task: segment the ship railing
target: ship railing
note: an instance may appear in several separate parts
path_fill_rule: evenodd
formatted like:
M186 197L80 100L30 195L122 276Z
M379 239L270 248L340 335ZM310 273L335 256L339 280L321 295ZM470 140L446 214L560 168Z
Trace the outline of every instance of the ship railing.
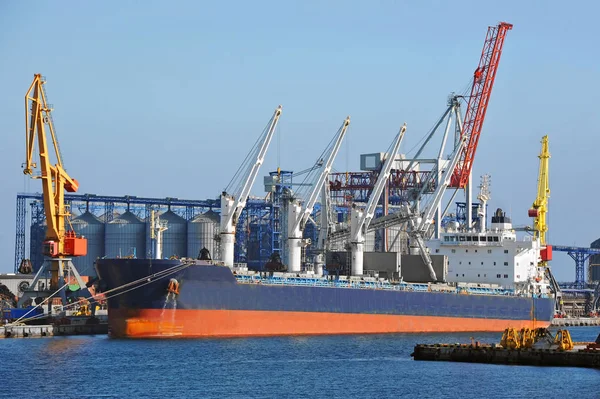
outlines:
M237 282L246 283L264 283L270 285L284 285L307 286L330 287L364 289L376 289L400 291L431 292L453 292L458 293L462 292L471 294L488 295L516 295L513 291L508 289L481 287L460 287L452 289L440 289L427 284L409 283L392 284L388 282L375 281L331 280L312 278L280 277L276 276L270 277L264 277L258 275L236 275Z

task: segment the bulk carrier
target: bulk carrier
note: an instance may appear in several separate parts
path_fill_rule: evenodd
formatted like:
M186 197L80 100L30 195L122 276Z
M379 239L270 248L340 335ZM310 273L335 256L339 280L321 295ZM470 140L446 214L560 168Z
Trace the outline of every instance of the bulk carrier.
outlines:
M108 297L109 332L112 337L145 338L192 337L223 337L424 332L500 331L510 327L548 327L554 314L554 300L550 294L544 267L538 266L540 249L538 240L518 240L508 218L497 211L488 230L468 233L456 231L445 231L439 240L427 241L431 252L448 256L448 284L422 284L369 277L319 276L303 273L269 273L248 271L245 267L227 267L208 261L195 260L99 259L96 264L98 275L108 291L123 286L122 293Z
M490 227L486 228L485 209L489 195L483 184L479 198L482 216L477 227L471 225L471 169L505 37L513 25L503 22L488 31L478 67L475 72L464 120L460 112L461 95L450 95L447 108L412 160L397 156L406 128L404 124L386 153L375 154L363 163L375 172L375 185L366 187L370 193L364 210L353 202L349 226L335 226L328 218L327 180L350 121L346 119L315 165L312 183L301 186L312 187L303 199L288 197L285 225L287 229L286 272L255 272L233 263L236 226L265 155L281 113L281 106L277 108L263 133L221 197L220 256L222 262L188 259L164 260L160 254L160 226L152 226L157 232L155 259L101 259L96 262L96 269L108 299L109 328L111 336L139 338L184 337L218 337L425 332L502 331L507 328L548 327L554 314L554 306L546 261L551 248L542 245L538 234L531 239L518 239L509 218L499 209L493 216ZM393 260L390 279L364 273L365 236L372 231L389 227L388 222L407 226L413 254ZM306 245L302 231L313 214L316 201L323 188L320 229L314 273L302 269L301 254ZM441 231L442 210L441 203L447 188L465 189L469 223L459 226L452 222ZM344 250L352 261L349 276L322 275L323 257L338 236L344 237ZM374 220L376 209L388 183L407 194L397 212ZM440 124L446 127L441 147L434 161L417 158ZM444 156L452 119L455 123L455 140L449 156ZM425 193L431 198L424 210L418 209ZM420 166L429 162L434 164L432 171L422 171ZM426 269L430 277L412 278ZM425 240L433 225L435 239ZM400 173L390 180L392 169Z

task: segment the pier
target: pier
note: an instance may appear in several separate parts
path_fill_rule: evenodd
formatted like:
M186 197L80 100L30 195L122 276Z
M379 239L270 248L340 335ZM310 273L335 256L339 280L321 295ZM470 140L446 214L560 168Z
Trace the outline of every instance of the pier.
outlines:
M580 317L578 318L554 318L551 323L552 326L562 327L581 326L600 326L600 318L588 318Z
M43 337L62 336L85 335L104 335L108 333L108 323L100 323L98 324L81 324L59 325L9 325L0 327L0 339L5 338L24 338Z

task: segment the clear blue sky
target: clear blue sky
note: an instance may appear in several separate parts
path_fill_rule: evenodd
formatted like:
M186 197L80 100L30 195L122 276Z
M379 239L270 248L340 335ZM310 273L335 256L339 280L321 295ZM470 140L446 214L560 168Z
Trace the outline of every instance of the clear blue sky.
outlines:
M499 206L510 212L516 224L528 224L527 211L535 196L540 136L550 135L551 177L550 242L586 246L600 236L598 168L600 81L597 20L600 8L596 2L522 1L483 2L381 1L224 2L178 1L31 2L0 1L0 150L1 181L0 272L12 272L14 255L15 195L29 185L32 192L42 189L38 181L25 182L20 166L24 159L24 94L35 72L47 76L47 88L67 170L81 182L80 193L189 198L215 198L227 183L277 105L285 107L276 139L262 172L276 168L278 159L284 169L299 170L309 166L348 114L353 120L335 168L357 170L359 153L384 151L402 122L409 124L404 148L412 148L444 110L447 94L465 87L477 64L487 26L504 20L515 24L507 39L478 152L473 175L492 174L492 210ZM559 280L574 280L574 265L564 254L552 265Z

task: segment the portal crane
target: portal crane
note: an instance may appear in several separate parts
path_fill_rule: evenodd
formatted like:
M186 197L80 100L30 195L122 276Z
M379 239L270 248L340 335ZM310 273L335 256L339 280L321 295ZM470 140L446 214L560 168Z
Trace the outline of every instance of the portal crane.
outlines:
M71 215L64 201L65 190L72 193L77 191L79 184L76 180L69 176L64 167L51 115L52 110L48 103L44 86L45 80L40 74L36 74L25 96L26 121L26 160L23 173L42 180L43 196L43 201L47 225L47 230L43 247L43 253L47 257L30 286L36 287L39 279L49 270L51 275L50 282L50 291L56 291L64 286L64 276L66 271L75 277L80 287L85 287L82 279L70 260L71 257L85 256L87 252L87 240L82 237L77 237L72 228L68 230L66 226ZM49 131L55 154L56 164L52 166L46 132ZM36 138L38 143L40 175L33 175L34 169L38 167L34 160ZM37 293L33 292L26 292L21 298L20 303L24 303L28 298ZM64 289L61 294L64 303ZM37 292L38 296L45 293Z
M298 199L292 199L289 205L288 212L288 272L300 272L301 266L302 232L306 223L312 212L315 204L323 186L332 169L333 163L338 153L350 123L350 117L347 117L334 137L333 144L329 146L329 154L325 155L319 162L323 163L321 171L312 187L310 194L303 207Z
M555 295L555 310L560 313L563 311L562 306L562 293L560 288L550 269L548 262L552 260L552 252L553 246L547 244L546 238L546 234L548 230L547 222L548 200L550 195L549 180L549 160L550 156L548 135L542 136L540 155L537 157L540 159L539 166L537 192L537 196L531 208L528 212L529 216L534 218L534 225L533 234L535 239L539 238L540 246L540 259L539 266L545 267L545 273L550 283ZM580 253L567 251L576 261L576 265L578 266L581 260ZM576 268L578 272L576 281L583 281L583 277L579 280L579 267ZM566 247L559 247L564 251ZM580 267L583 268L583 260Z
M477 147L498 67L506 34L514 25L502 21L498 26L489 27L484 44L479 64L474 73L472 87L461 133L461 137L468 137L468 143L463 149L457 167L453 172L451 187L465 188L469 182L474 159ZM472 205L469 203L467 210Z
M548 199L550 195L549 180L549 159L550 157L548 135L542 136L541 147L541 151L538 157L540 159L539 168L537 190L537 196L531 208L528 212L529 217L534 217L534 238L539 238L541 247L540 255L541 259L540 266L548 266L548 261L552 260L552 246L546 244L546 235L548 228L546 219L548 208Z
M352 261L352 275L357 276L363 275L364 245L366 232L370 223L374 216L377 205L388 180L391 170L401 143L404 137L406 129L406 123L403 125L392 143L390 152L386 156L384 163L366 207L364 210L359 209L354 203L351 212L350 238Z
M233 266L234 262L235 227L241 213L244 208L251 189L254 183L264 159L278 122L283 108L280 105L275 111L267 126L258 141L247 156L246 161L250 161L255 153L254 163L250 164L243 163L229 185L231 186L236 183L240 183L235 193L228 193L226 189L221 196L221 209L220 228L222 260L226 266Z

